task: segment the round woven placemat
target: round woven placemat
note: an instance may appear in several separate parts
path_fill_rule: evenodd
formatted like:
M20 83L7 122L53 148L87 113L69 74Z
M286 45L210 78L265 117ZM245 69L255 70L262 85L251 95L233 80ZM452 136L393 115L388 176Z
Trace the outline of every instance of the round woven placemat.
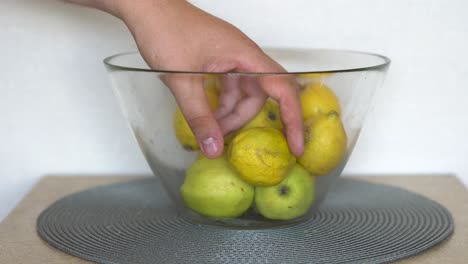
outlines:
M169 200L161 189L157 177L99 187L68 196L58 201L42 212L37 221L37 229L40 236L51 245L69 254L98 263L351 263L380 263L393 261L417 254L444 240L453 232L454 226L450 213L441 205L422 196L399 188L348 179L339 179L330 191L319 212L309 221L288 227L262 230L237 230L193 224L178 216L171 208Z

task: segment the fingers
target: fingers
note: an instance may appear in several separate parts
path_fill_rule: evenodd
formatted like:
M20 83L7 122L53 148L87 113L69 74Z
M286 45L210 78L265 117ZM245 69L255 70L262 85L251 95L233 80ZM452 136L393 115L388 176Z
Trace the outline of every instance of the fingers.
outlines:
M222 78L222 92L220 96L219 103L219 107L215 113L215 118L220 119L232 112L237 103L241 99L240 80L240 76L232 75L230 76L226 76Z
M284 125L286 135L291 152L297 156L302 156L304 149L304 137L303 124L300 100L297 83L296 83L294 78L288 75L272 75L261 77L259 80L263 90L271 97L277 101L280 107L281 119Z
M223 134L226 134L237 129L241 127L253 118L261 109L267 98L266 94L263 91L259 86L254 77L244 76L241 77L239 82L240 86L235 90L240 94L241 89L246 95L239 101L238 101L233 110L222 118L218 120Z
M180 108L198 143L205 156L209 158L214 158L220 156L223 152L224 143L223 140L223 135L210 107L202 84L203 80L202 76L190 74L169 74L165 76L165 81L174 95Z
M302 156L304 149L304 136L302 114L299 93L299 88L294 75L290 75L272 74L270 75L258 76L258 82L265 93L272 98L277 101L280 107L280 111L281 119L283 123L290 150L295 156ZM250 71L262 72L285 72L284 68L283 68L265 54L263 52L262 54L255 56L255 60L251 60L248 67Z

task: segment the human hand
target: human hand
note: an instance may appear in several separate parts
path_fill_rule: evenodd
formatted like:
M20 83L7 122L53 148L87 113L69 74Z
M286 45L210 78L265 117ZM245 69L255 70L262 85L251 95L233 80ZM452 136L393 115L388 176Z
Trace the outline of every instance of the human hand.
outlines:
M141 54L152 69L205 72L265 72L276 73L285 71L282 67L265 54L254 42L234 26L199 9L184 0L148 0L136 1L76 0L76 1L102 9L120 18L125 22L135 39ZM256 115L263 105L267 97L271 97L279 103L282 120L290 149L297 157L303 154L303 136L302 117L297 86L294 80L285 75L267 75L259 77L239 76L230 76L223 79L223 93L220 98L220 108L213 114L207 101L201 81L187 75L168 74L165 80L175 97L204 154L211 159L222 154L224 146L223 135L239 128Z

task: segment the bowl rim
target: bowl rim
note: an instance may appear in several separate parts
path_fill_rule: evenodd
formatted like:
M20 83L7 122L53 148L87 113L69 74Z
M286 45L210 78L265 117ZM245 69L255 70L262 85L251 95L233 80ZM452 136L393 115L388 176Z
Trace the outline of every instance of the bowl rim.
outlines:
M332 70L312 71L302 71L280 72L217 72L199 71L177 70L173 70L151 69L119 65L111 62L114 59L118 57L140 53L137 51L120 52L102 59L105 66L112 70L140 72L147 72L171 74L202 74L225 75L286 75L309 74L322 74L331 73L354 72L366 71L383 70L387 68L390 65L391 61L388 57L380 54L369 52L345 49L334 49L312 48L287 48L265 47L261 50L268 51L266 50L277 51L294 51L339 52L353 53L381 58L384 62L373 65L362 67L348 68Z

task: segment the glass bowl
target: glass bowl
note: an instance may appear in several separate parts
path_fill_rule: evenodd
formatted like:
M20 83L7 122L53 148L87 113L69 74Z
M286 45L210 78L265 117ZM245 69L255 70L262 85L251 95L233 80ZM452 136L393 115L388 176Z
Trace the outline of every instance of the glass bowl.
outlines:
M104 62L110 76L115 94L137 142L154 174L159 178L181 216L190 221L199 224L217 225L229 228L241 228L254 229L286 226L304 221L312 217L319 207L334 180L339 177L351 154L359 135L366 114L372 102L374 92L382 84L390 63L387 57L375 54L342 50L306 49L288 49L271 48L263 50L286 69L287 73L231 73L194 72L171 70L151 70L138 52L123 53L106 58ZM278 183L271 187L251 187L252 192L236 201L238 194L225 199L222 195L234 192L223 184L223 171L211 177L220 177L219 186L211 187L217 190L196 194L184 199L181 188L185 181L187 169L198 160L199 151L192 146L188 146L176 136L174 116L178 106L173 95L166 84L168 79L185 85L188 93L195 87L204 86L213 86L217 92L222 94L223 84L234 78L244 78L253 83L270 78L288 78L296 81L301 91L301 97L309 89L326 89L338 102L340 110L330 108L329 97L323 105L319 99L304 99L301 105L311 111L317 110L317 116L334 116L338 118L345 135L338 157L326 154L327 144L337 147L335 133L326 131L321 133L325 139L321 140L318 132L312 137L317 141L328 142L324 146L315 148L311 155L323 157L334 157L333 166L319 173L307 168L313 186L305 188L309 196L305 211L291 215L284 207L284 202L278 202L277 195L286 195ZM211 205L217 213L231 206L237 215L220 215L205 212ZM313 158L302 161L303 167L320 167L322 163ZM304 207L304 203L291 201L290 207ZM241 174L235 165L228 169L236 175ZM250 200L243 204L241 209L233 206L241 201ZM265 188L277 188L266 196ZM284 199L293 199L285 196L278 196ZM191 193L198 191L192 187ZM306 183L299 186L310 186ZM224 193L218 191L225 188ZM199 189L212 183L207 183ZM208 197L198 197L204 194ZM321 92L311 92L317 94Z

